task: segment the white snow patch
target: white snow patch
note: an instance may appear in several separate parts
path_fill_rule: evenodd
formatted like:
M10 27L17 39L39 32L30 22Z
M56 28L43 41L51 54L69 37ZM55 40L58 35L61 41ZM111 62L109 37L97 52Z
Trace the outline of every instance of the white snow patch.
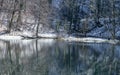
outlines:
M56 38L58 36L56 34L50 33L40 33L37 35L41 38ZM24 33L20 36L29 37L35 37L35 34L34 33L25 31L26 32L22 32Z
M24 31L22 34L22 36L29 37L33 37L34 35L34 33L28 31Z
M56 34L46 33L44 34L39 34L39 37L48 38L56 38L58 36Z
M119 40L111 40L99 38L94 38L90 37L80 38L73 37L70 37L66 38L62 38L63 40L70 41L83 42L90 43L94 42L92 43L108 43L115 44L119 42Z
M11 36L7 35L9 36L5 35L1 35L0 38L2 40L19 40L23 38L24 37L18 36Z

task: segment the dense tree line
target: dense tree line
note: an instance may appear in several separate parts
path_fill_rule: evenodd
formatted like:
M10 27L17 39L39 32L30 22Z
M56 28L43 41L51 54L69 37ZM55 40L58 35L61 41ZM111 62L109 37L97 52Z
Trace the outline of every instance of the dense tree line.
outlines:
M33 30L36 34L37 37L38 35L38 33L46 30L40 28L43 27L48 28L48 32L50 27L51 28L55 30L56 32L60 32L63 31L69 33L67 34L78 33L82 36L86 36L87 33L98 27L102 27L105 26L108 31L112 34L112 38L115 38L116 28L120 23L119 18L120 20L120 9L119 4L120 6L120 1L118 0L0 0L0 14L2 15L1 18L1 25L4 25L4 21L6 21L8 33L9 32L12 30Z
M1 0L0 3L0 7L1 21L1 25L4 25L5 26L4 22L5 23L6 21L7 32L10 32L14 30L32 30L36 32L36 37L38 32L39 31L40 25L40 23L43 27L44 25L47 26L49 29L49 16L51 12L50 7L48 0L33 0L35 1L31 0Z
M62 17L61 19L65 18L63 19L65 20L66 18L69 23L70 21L69 28L71 33L72 30L72 32L76 31L74 32L84 33L82 34L86 35L86 33L91 31L92 30L97 27L100 27L105 26L111 33L114 39L115 35L115 30L117 23L119 26L119 16L120 10L119 6L120 2L119 0L64 0L63 3L63 7L61 9L62 13ZM94 22L92 28L88 27L91 26L90 24L90 20L93 20ZM110 19L108 21L108 24L105 24L106 19ZM99 20L103 19L104 20L103 22L105 23L101 24L103 23ZM111 24L112 24L112 27L110 28L107 27L109 26Z

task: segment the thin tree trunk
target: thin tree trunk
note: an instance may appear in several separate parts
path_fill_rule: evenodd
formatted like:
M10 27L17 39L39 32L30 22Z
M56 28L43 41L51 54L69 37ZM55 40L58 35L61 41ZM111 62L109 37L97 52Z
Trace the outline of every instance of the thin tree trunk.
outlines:
M36 37L38 37L39 27L40 23L40 19L38 19L38 23L36 29Z
M96 11L95 22L97 26L101 26L99 21L100 15L100 11L101 13L100 9L101 1L100 0L96 0Z
M112 31L113 29L112 34L112 39L115 39L115 31L116 27L115 20L115 7L114 0L113 0L112 5L112 23L113 27Z
M11 30L12 24L14 17L16 5L17 3L16 4L17 0L15 0L14 3L14 8L12 12L12 14L8 27L8 31L10 34Z
M17 29L21 24L22 26L21 17L21 11L23 7L23 0L21 0L19 6L18 14L17 23L17 27L16 25Z

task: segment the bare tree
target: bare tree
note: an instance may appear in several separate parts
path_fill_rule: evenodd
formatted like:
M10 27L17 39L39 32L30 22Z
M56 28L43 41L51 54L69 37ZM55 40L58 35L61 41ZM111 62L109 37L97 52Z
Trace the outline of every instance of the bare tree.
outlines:
M17 0L13 0L13 7L11 11L12 11L10 21L8 25L8 32L10 33L11 32L11 28L13 23L14 16L16 11L16 7L18 2Z
M116 30L116 26L115 17L116 19L115 12L115 0L112 0L112 20L113 18L112 23L113 26L112 31L112 39L115 39Z
M96 10L95 17L95 22L97 26L101 26L99 21L101 13L101 0L96 0L96 8L95 12Z
M41 25L44 27L42 28L47 27L49 28L50 27L49 23L49 19L48 19L51 11L50 10L49 4L48 0L34 0L36 1L31 0L30 2L31 2L29 10L30 9L31 10L31 14L34 15L35 18L37 22L36 26L36 30L35 31L36 37L38 37L38 34L40 30L39 28L42 27L39 25Z

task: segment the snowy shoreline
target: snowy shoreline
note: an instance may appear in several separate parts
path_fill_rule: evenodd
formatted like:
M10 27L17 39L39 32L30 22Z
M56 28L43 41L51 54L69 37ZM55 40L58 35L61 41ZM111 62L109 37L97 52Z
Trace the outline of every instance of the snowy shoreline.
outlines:
M67 38L63 38L63 40L71 42L79 42L92 43L106 43L115 44L119 43L119 40L115 39L115 40L110 39L110 40L102 38L88 37L82 37L78 38L74 37L69 37Z
M79 42L92 43L106 43L115 44L119 43L119 39L118 41L117 39L113 40L112 39L110 40L102 38L88 37L78 37L80 38L70 36L68 37L58 37L57 35L53 34L41 34L41 36L40 34L38 38L37 38L29 36L25 36L17 35L13 36L15 35L0 35L0 40L2 40L6 41L7 39L7 41L12 40L19 40L32 39L30 38L35 39L57 39L70 42Z

